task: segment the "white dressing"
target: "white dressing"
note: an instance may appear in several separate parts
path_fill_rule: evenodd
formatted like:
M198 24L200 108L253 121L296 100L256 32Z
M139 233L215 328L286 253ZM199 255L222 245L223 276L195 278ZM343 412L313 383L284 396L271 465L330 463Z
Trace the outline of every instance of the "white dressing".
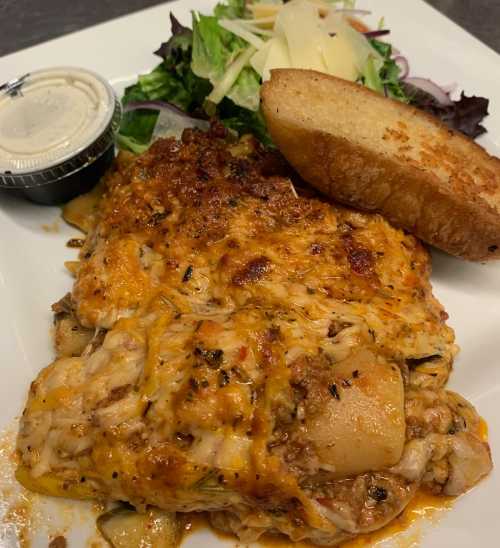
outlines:
M38 71L27 76L24 82L14 93L0 92L0 171L20 174L47 168L63 162L94 142L109 124L113 114L115 103L114 95L109 85L98 76L91 72L74 68L62 68Z

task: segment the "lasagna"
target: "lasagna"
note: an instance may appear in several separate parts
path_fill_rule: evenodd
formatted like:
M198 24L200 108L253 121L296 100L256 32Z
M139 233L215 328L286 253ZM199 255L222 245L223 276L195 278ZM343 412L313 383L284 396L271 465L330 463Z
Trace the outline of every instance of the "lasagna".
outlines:
M480 435L478 414L466 400L445 388L457 347L444 310L431 292L429 254L414 237L392 227L382 217L337 206L301 187L277 154L263 149L251 138L229 143L224 131L215 126L207 133L187 129L180 140L160 139L142 157L119 158L113 171L106 176L95 207L76 221L88 231L77 263L70 265L76 277L72 292L55 304L57 359L40 373L31 386L21 422L17 445L21 463L16 476L27 488L50 495L128 502L141 513L152 507L171 512L208 512L214 526L234 533L246 543L267 532L285 534L291 539L331 545L380 528L398 515L421 488L442 495L460 495L491 470L490 448Z

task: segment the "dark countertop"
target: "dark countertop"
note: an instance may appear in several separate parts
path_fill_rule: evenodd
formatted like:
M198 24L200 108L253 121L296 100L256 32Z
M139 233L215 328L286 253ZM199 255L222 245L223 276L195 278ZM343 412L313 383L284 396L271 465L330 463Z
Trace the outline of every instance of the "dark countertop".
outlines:
M0 56L116 17L154 5L161 3L157 0L74 0L69 3L65 0L0 0ZM427 1L495 50L500 52L500 0L428 0Z

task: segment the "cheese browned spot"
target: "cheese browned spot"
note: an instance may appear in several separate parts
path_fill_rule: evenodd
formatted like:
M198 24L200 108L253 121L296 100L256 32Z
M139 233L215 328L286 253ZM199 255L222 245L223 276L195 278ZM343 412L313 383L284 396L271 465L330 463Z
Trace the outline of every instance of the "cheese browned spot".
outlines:
M271 262L266 256L261 256L251 260L245 265L243 269L239 271L233 276L232 283L237 286L243 286L249 283L255 282L263 278L270 269L271 267Z
M490 470L488 447L478 436L476 412L443 390L456 349L452 330L444 324L444 311L430 291L428 254L415 239L392 227L379 216L358 213L315 198L294 195L281 159L249 140L228 146L220 129L207 135L187 130L181 142L170 139L157 141L147 153L107 175L104 195L93 215L71 297L60 304L81 328L98 333L82 352L77 345L41 372L31 388L17 441L21 462L17 477L29 488L52 495L127 501L141 509L148 505L175 512L210 510L214 523L250 541L266 531L280 531L293 539L332 544L384 525L399 514L421 484L435 492L456 493L467 488Z

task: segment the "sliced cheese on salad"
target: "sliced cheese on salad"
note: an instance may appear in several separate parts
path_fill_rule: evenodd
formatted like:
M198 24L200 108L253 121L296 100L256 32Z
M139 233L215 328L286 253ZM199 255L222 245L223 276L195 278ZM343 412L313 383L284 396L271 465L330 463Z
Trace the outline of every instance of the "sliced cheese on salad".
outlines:
M322 51L326 68L326 72L332 75L346 80L355 81L359 75L357 68L358 59L349 42L344 36L325 36Z
M195 38L193 45L192 71L200 77L208 78L214 87L206 100L215 106L226 96L237 105L256 112L259 108L260 83L269 79L272 70L276 68L298 68L314 70L352 81L357 81L363 76L379 70L382 65L382 58L364 35L353 28L344 10L337 11L334 2L329 3L322 0L292 0L288 3L272 2L246 4L253 18L220 18L200 16L194 20L195 34L203 34L204 40L213 42L210 48L203 49ZM217 71L206 72L205 65L217 65ZM217 42L214 36L215 30L216 25L222 33ZM210 58L210 51L216 56L216 63ZM232 45L224 50L226 42ZM195 62L200 57L202 62Z
M269 53L269 51L273 44L274 38L272 38L265 43L263 47L258 50L250 59L250 64L255 71L262 77L266 63Z
M255 18L265 18L276 17L286 3L280 0L276 1L263 1L256 3L248 4L247 7ZM309 2L317 7L321 15L326 15L332 8L334 4L343 2L342 0L337 0L337 2L329 0L309 0ZM342 3L345 5L345 2Z
M248 25L246 25L239 21L235 20L226 19L222 19L218 22L220 26L238 36L247 42L251 45L258 49L262 48L265 44L265 42L253 32L249 29Z
M254 69L261 77L263 81L269 80L271 75L270 71L276 68L292 68L293 66L291 61L287 44L283 37L275 37L266 42L265 46L254 54L250 61L251 64Z
M323 39L325 31L320 18L318 8L308 1L304 0L294 0L283 7L277 16L274 29L277 36L285 39L288 47L292 67L315 70L326 73L326 67L324 63L322 52Z
M340 38L350 51L353 64L357 74L356 79L364 70L367 60L371 57L377 61L382 62L382 57L371 45L364 35L353 28L347 20L338 13L331 11L323 21L324 29L329 36L334 36Z
M226 95L230 95L230 90L256 50L251 45L248 49L241 53L239 55L232 63L226 71L222 79L218 81L209 95L208 95L207 100L217 105Z

